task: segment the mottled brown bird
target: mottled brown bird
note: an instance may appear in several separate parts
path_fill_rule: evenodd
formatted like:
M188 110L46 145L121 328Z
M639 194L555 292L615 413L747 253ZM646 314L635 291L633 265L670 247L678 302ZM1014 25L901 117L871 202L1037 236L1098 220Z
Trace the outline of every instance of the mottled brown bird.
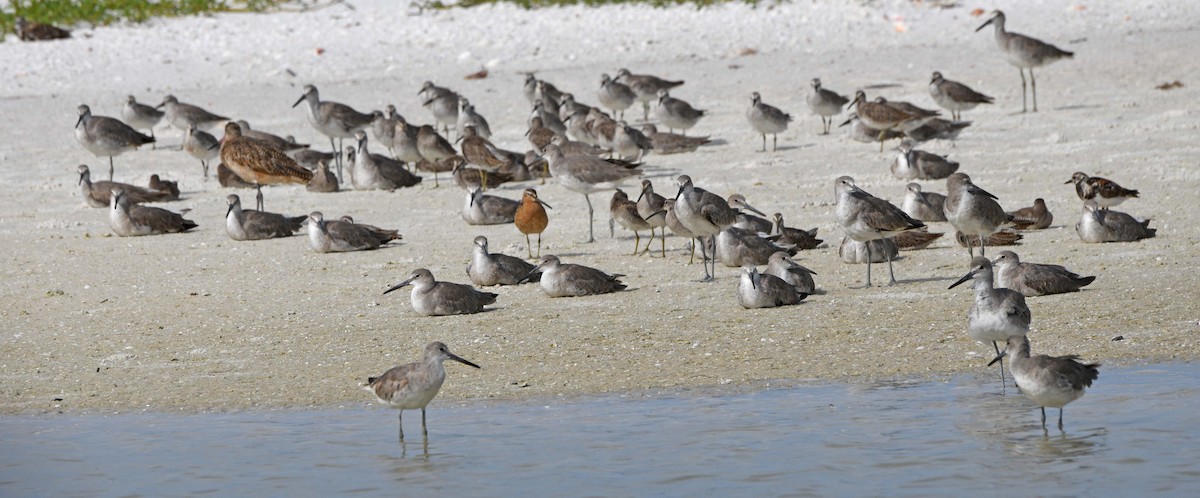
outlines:
M225 127L225 135L221 141L220 156L222 163L241 179L256 186L256 204L259 211L263 211L263 198L260 185L285 184L289 183L305 185L313 178L313 172L300 166L291 158L278 149L260 141L243 136L239 125L235 122L228 122Z

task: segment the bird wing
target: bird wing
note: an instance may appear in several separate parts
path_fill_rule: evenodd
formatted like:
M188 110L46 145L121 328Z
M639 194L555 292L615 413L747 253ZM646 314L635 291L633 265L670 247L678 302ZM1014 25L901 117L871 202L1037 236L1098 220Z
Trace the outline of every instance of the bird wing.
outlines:
M393 367L380 376L368 379L368 387L382 400L390 402L396 394L401 394L408 390L410 382L409 376L417 367L417 363L412 363Z
M367 249L374 249L379 247L380 241L367 229L357 224L334 220L325 222L326 230L330 237L337 244L353 248L358 250Z
M129 211L129 216L134 225L151 226L169 232L185 231L196 226L194 222L186 219L180 214L169 211L165 209L155 207L135 205L131 205Z

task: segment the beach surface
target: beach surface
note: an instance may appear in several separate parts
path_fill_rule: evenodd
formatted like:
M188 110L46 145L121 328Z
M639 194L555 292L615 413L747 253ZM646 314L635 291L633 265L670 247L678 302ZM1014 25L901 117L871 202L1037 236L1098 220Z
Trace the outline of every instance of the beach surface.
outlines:
M443 399L513 399L714 387L744 389L814 380L877 380L988 372L993 350L965 335L970 287L946 288L967 271L968 257L947 223L931 223L932 232L950 232L928 249L904 253L895 263L898 286L861 289L866 268L840 262L832 181L849 174L867 191L899 204L908 182L890 175L895 146L852 142L838 129L826 137L803 101L815 76L843 95L858 89L934 109L927 87L933 70L996 98L996 103L963 113L973 123L956 143L928 142L920 148L947 155L1011 211L1044 197L1055 218L1050 229L1027 232L1015 250L1023 261L1060 264L1097 280L1080 293L1031 298L1033 353L1074 354L1108 365L1200 358L1197 277L1200 230L1200 81L1198 3L1169 1L969 2L948 9L915 2L800 2L771 6L557 8L527 11L508 5L423 12L380 0L304 13L232 14L77 30L71 41L0 44L0 203L0 247L5 247L0 285L0 413L182 411L323 407L372 402L359 385L393 365L415 361L426 343L437 340L483 369L449 363ZM722 195L740 193L765 213L782 212L790 226L818 229L824 245L794 258L814 271L821 292L795 307L745 311L735 301L738 270L718 265L716 282L698 283L702 267L688 264L687 239L667 237L667 258L631 256L632 232L607 230L609 193L593 194L597 242L587 244L587 208L583 197L552 182L505 185L491 193L516 198L529 186L554 208L541 252L624 276L628 291L604 296L550 300L534 285L487 289L501 296L485 314L434 318L414 315L406 291L380 295L417 268L429 268L439 280L464 282L474 236L487 235L493 252L525 256L525 239L513 226L469 226L458 216L466 193L445 180L409 189L315 194L296 186L264 188L266 210L300 216L316 211L402 231L404 241L373 252L315 254L302 236L255 242L232 242L224 231L225 197L232 192L252 203L253 191L223 189L178 147L182 133L160 124L157 145L116 157L116 180L143 185L153 173L179 182L185 199L160 206L186 214L200 226L188 234L119 238L109 229L107 209L88 208L80 196L76 166L90 164L95 179L105 179L107 166L74 141L75 106L88 103L96 115L119 116L126 94L156 105L165 94L329 150L295 102L305 84L317 84L323 97L367 111L393 104L413 123L433 121L415 94L426 79L460 92L489 120L498 146L523 151L529 106L521 91L527 70L594 105L601 75L622 68L687 82L671 94L710 112L689 134L712 135L714 143L691 154L646 157L645 177L665 196L676 193L675 176L688 173L698 186ZM1075 170L1108 178L1142 194L1114 209L1152 220L1158 237L1134 243L1086 244L1074 232L1082 207L1068 181ZM1020 78L994 45L991 27L975 32L993 7L1006 10L1009 30L1041 38L1076 55L1037 70L1040 112L1021 114ZM744 116L754 90L795 118L775 152L763 153ZM885 263L874 267L875 283L887 282ZM924 190L945 192L944 181L927 181ZM487 67L485 79L463 78Z

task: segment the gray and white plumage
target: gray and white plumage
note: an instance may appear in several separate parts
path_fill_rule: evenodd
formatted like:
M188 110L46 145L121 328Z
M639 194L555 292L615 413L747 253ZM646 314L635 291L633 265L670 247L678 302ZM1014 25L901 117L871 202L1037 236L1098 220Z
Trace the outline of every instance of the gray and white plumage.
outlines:
M239 196L232 194L227 196L226 231L230 238L237 241L256 240L284 237L290 237L300 230L307 216L287 216L280 214L254 210L242 210Z
M356 149L352 149L353 157L351 161L350 181L356 190L394 190L398 188L412 187L421 183L422 179L405 169L403 163L382 155L369 153L369 140L365 131L360 130L355 133L356 142Z
M953 120L959 120L961 116L961 111L972 109L980 104L991 104L994 99L975 90L959 82L945 79L940 72L934 71L929 86L930 94L935 102L941 107L951 111Z
M842 112L849 101L849 99L833 91L823 88L822 84L819 78L813 78L811 85L814 91L806 96L806 103L811 111L821 117L823 128L823 134L829 134L830 129L833 117Z
M867 143L884 142L888 140L904 137L904 132L889 129L883 130L872 128L868 126L859 118L857 113L853 112L849 114L848 119L838 126L846 128L846 136L851 140L862 143Z
M1044 229L1050 226L1053 221L1053 215L1048 209L1043 198L1037 198L1034 202L1033 206L1025 207L1006 213L1011 216L1016 227L1023 230Z
M142 145L155 142L154 138L143 134L126 124L114 118L103 116L94 116L88 105L81 105L77 107L78 118L74 130L74 135L76 139L84 148L98 157L108 157L110 164L109 180L113 179L113 158L127 151L134 150Z
M969 236L979 239L982 257L986 247L985 238L1011 222L1011 218L999 204L996 196L975 185L970 177L963 173L955 173L947 177L947 196L943 208L947 220L958 230ZM973 243L968 243L969 255L973 257Z
M378 249L381 245L393 240L398 240L402 238L396 231L379 230L369 226L341 220L325 220L322 213L315 211L309 215L308 244L313 251L318 253L341 252L346 252Z
M432 342L425 347L422 360L394 367L377 377L369 377L364 388L373 393L379 402L400 411L400 421L399 438L403 442L402 412L407 409L422 409L422 432L426 435L425 414L426 407L437 394L445 379L444 360L453 360L478 369L478 365L455 355L449 351L446 345L441 342Z
M901 209L882 199L873 196L855 185L853 178L845 175L835 180L836 207L835 211L836 221L848 237L858 242L886 239L902 232L921 229L926 225L903 212ZM866 286L870 286L870 266L873 261L870 244L866 245L868 270ZM888 284L892 286L895 282L889 251L885 253L888 257L890 279Z
M968 314L967 333L973 339L984 343L991 342L999 356L998 343L1007 341L1010 337L1028 335L1031 322L1031 313L1021 293L1011 289L995 287L993 281L993 268L991 262L983 257L974 257L971 261L969 271L961 278L948 288L953 288L967 281L973 281L974 295L974 303Z
M896 158L891 166L891 173L897 178L903 180L919 179L924 180L937 180L944 179L959 169L959 163L950 160L944 156L916 149L913 141L905 139L900 144Z
M513 223L516 211L520 204L519 200L512 199L481 193L477 187L467 191L461 214L462 219L470 225L492 225Z
M536 266L520 258L498 253L490 253L487 238L483 236L476 236L473 242L471 262L467 265L467 273L472 283L478 286L517 285L528 282L539 282L541 274L536 271Z
M640 244L640 231L651 231L650 243L652 242L654 226L639 213L637 202L630 199L626 193L620 189L616 189L610 201L610 212L611 220L628 230L633 231L635 236L635 248L632 255L637 255ZM652 216L665 216L665 211L652 213ZM649 252L649 241L645 250Z
M601 80L601 84L597 94L600 104L613 111L618 118L621 118L625 110L632 106L637 99L637 94L626 84L615 81L607 74L603 74Z
M557 145L550 144L543 150L543 157L548 161L551 174L564 188L584 195L589 209L589 242L594 240L592 224L592 216L594 211L590 202L589 194L617 188L627 180L640 175L640 170L635 167L631 168L589 155L565 156Z
M207 178L210 162L219 157L219 141L212 135L193 126L186 129L183 144L183 149L191 156L201 161L203 177Z
M124 195L124 190L120 187L116 187L111 190L109 221L111 229L119 236L138 236L185 232L197 226L193 221L186 219L180 214L156 207L144 206L132 203L130 198Z
M904 133L907 137L918 142L923 142L931 140L948 140L952 141L952 147L960 132L973 124L969 121L952 121L940 118L932 118L921 126L914 129L906 130Z
M746 309L766 308L798 304L809 294L798 291L795 287L776 276L764 273L759 273L754 266L743 266L739 280L737 290L738 303Z
M1094 201L1087 201L1084 205L1080 220L1075 226L1077 233L1084 242L1093 243L1135 241L1156 236L1156 229L1149 228L1150 219L1139 220L1126 213L1099 208Z
M475 111L475 107L465 98L459 98L459 111L456 120L456 130L463 130L468 126L473 126L479 136L489 140L492 134L489 124L485 117Z
M934 192L923 192L921 185L917 183L909 183L906 187L906 194L901 206L905 213L918 220L925 222L947 221L944 209L944 204L946 200L946 195Z
M685 134L687 130L695 126L701 118L705 116L706 111L697 109L687 102L670 96L667 90L660 90L659 95L658 106L655 111L660 121L672 131L678 129Z
M408 279L386 290L384 294L412 285L410 300L414 313L425 316L442 316L479 313L488 305L495 304L498 294L478 290L469 285L447 282L437 281L429 270L421 268L412 271Z
M628 69L622 68L616 74L615 81L622 81L634 91L637 101L642 102L644 110L644 120L648 121L649 103L658 100L660 92L671 89L684 84L683 80L677 81L667 80L653 75L645 74L633 74Z
M782 246L793 246L798 250L804 250L813 249L819 246L823 241L817 238L818 227L806 230L789 227L785 225L782 213L775 213L772 217L772 224L769 233L771 239Z
M147 105L137 102L136 97L132 95L128 95L124 106L122 109L122 118L125 123L138 130L147 130L152 138L154 137L153 128L164 118L164 112Z
M778 108L764 103L759 92L752 92L751 105L746 112L747 119L753 129L761 135L763 140L762 151L766 152L766 135L771 134L773 138L773 151L777 149L777 134L787 130L788 123L792 121L792 117Z
M169 124L180 130L186 130L190 127L205 130L229 119L229 118L211 112L198 106L180 102L174 95L166 95L158 108L165 108L164 118Z
M430 81L425 81L418 94L422 101L422 106L428 110L434 118L436 123L443 125L447 133L450 125L457 125L460 95L448 88L436 86Z
M992 16L975 30L977 32L989 25L994 25L994 38L997 45L1003 53L1007 61L1012 65L1018 67L1022 81L1023 112L1027 110L1024 70L1029 69L1033 98L1033 111L1037 112L1036 87L1036 80L1033 75L1033 69L1060 59L1073 57L1073 53L1062 50L1048 43L1020 34L1007 31L1005 26L1006 22L1006 16L1002 11L996 10Z
M679 134L659 132L656 126L652 124L646 124L642 126L641 130L651 141L655 153L664 155L671 154L693 152L703 145L707 144L712 141L709 136L695 136L691 137Z
M889 240L894 244L897 250L905 251L925 249L946 234L935 232L930 232L926 229L918 230L910 231L899 234Z
M91 181L90 170L87 165L79 165L77 169L81 194L87 204L94 208L103 208L110 207L113 189L120 188L133 204L152 202L162 202L170 200L170 193L158 191L119 182L103 181Z
M557 256L549 255L542 257L536 270L541 272L539 284L543 292L550 297L573 297L602 294L617 292L625 289L626 285L620 281L621 274L610 274L594 268L576 264L562 263Z
M328 164L328 160L320 160L317 165L312 178L306 186L306 190L311 192L326 193L338 192L340 189L336 175L330 171Z
M813 294L816 289L813 277L817 273L793 261L787 252L780 251L771 255L768 259L767 269L763 272L779 278L791 285L798 291L805 294Z
M894 243L894 238L873 240L866 242L857 241L849 237L843 237L839 245L839 257L844 263L851 264L878 263L884 263L899 256L898 246Z
M1076 292L1094 281L1094 276L1083 277L1060 265L1030 263L1021 261L1018 255L1011 251L1002 251L993 262L998 286L1014 290L1028 297L1072 292Z
M1046 355L1031 355L1029 341L1026 336L1014 336L1008 338L1004 352L996 357L993 362L1002 361L1003 356L1010 357L1010 370L1023 395L1040 407L1042 424L1044 431L1046 418L1045 407L1059 408L1058 428L1063 431L1063 409L1065 405L1083 396L1085 391L1098 377L1099 363L1080 363L1078 355L1068 355L1055 357Z
M782 246L768 239L761 237L756 233L730 226L718 233L715 240L715 258L727 267L757 266L767 264L770 256L778 251L784 251L793 256L798 250L793 246Z

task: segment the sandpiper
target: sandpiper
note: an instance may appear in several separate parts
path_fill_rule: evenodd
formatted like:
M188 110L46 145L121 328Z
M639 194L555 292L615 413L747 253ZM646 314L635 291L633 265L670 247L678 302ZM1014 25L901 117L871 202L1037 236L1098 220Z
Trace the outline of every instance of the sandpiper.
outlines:
M845 175L835 180L836 210L836 221L850 239L860 242L890 238L898 233L923 228L925 224L911 217L895 206L884 200L873 196L855 185L853 178ZM870 244L867 244L867 278L866 287L871 287L870 270L872 261ZM891 261L891 252L886 253L890 277L888 286L896 283Z
M899 256L898 247L894 241L895 237L884 239L878 239L865 242L860 242L848 237L843 237L838 247L839 257L846 264L882 263Z
M494 188L507 182L513 181L513 177L508 174L498 172L489 174L480 169L468 166L466 160L459 156L455 156L457 160L453 162L452 176L456 185L465 190Z
M1006 213L1013 217L1013 221L1017 228L1022 229L1043 229L1049 227L1053 220L1053 215L1048 209L1043 198L1036 198L1033 206L1022 208Z
M779 251L769 257L765 274L769 274L777 277L792 285L798 291L805 294L811 294L815 292L815 283L813 277L817 273L793 261L786 251Z
M1022 93L1023 105L1022 112L1026 112L1026 86L1024 70L1028 68L1030 76L1030 86L1033 96L1033 111L1037 113L1036 88L1036 80L1033 73L1033 69L1063 58L1072 58L1074 54L1041 41L1021 34L1007 32L1005 28L1006 17L1002 11L996 10L993 16L975 30L977 32L990 24L994 25L994 37L997 44L1011 65L1018 67L1022 81Z
M862 121L856 113L851 113L846 121L840 124L839 127L847 127L846 134L848 138L857 142L866 143L871 143L880 142L882 150L883 142L893 139L905 137L905 133L897 130L881 130L869 127Z
M311 170L316 170L321 162L328 162L336 160L335 153L318 151L307 147L284 151L286 155L292 158L301 166ZM290 143L296 143L295 139L292 135L288 135L284 138ZM333 181L337 182L336 175Z
M329 170L328 160L319 160L313 177L306 186L306 189L311 192L326 193L338 192L340 189L336 175Z
M1022 337L1028 334L1031 321L1031 313L1021 292L1010 289L993 287L993 270L991 262L983 257L975 257L971 260L969 272L947 288L951 289L972 279L975 292L974 304L968 314L968 333L971 338L984 343L991 342L998 356L1000 352L997 343L1007 341L1014 336ZM1001 376L1003 385L1003 365L1001 365Z
M313 173L302 167L281 151L262 142L242 136L240 126L234 122L228 122L225 127L225 134L221 141L220 155L222 163L244 181L254 184L256 188L256 208L263 211L262 184L306 184L313 178Z
M1116 206L1129 199L1138 197L1139 191L1124 188L1112 181L1105 178L1089 176L1082 172L1076 172L1065 184L1074 183L1077 195L1083 201L1094 201L1099 208L1106 209Z
M483 184L485 191L487 184L487 173L497 171L508 166L512 163L512 158L499 149L486 138L478 134L478 130L472 124L461 128L460 147L463 156L467 162L481 170L483 174Z
M656 114L660 121L668 127L670 132L679 129L685 136L687 130L693 127L705 115L706 111L695 109L692 105L685 101L671 97L667 90L661 90L659 94L658 105L656 109Z
M915 219L925 222L947 221L943 206L946 200L946 195L934 192L924 192L920 184L914 182L908 184L906 188L906 194L901 206L904 212Z
M959 82L945 79L940 72L934 71L929 86L930 95L939 106L950 111L953 120L961 120L961 111L972 109L980 104L993 104L993 98L978 92Z
M609 274L600 270L582 265L562 263L557 256L549 255L541 258L538 266L532 271L541 273L539 284L544 294L550 297L575 297L611 293L623 290L627 287L619 279L624 276L620 274Z
M539 151L549 144L555 136L555 132L545 127L541 117L535 116L529 120L528 129L525 135L534 149Z
M166 200L171 201L175 201L180 199L180 190L178 186L178 182L161 179L158 174L151 174L148 185L149 190L158 192L166 195Z
M530 124L534 118L540 119L545 127L557 134L566 134L568 130L566 125L557 113L552 112L547 108L545 103L539 100L534 105L531 111L529 120Z
M1055 357L1044 355L1031 356L1028 336L1013 336L1008 338L1004 352L999 354L992 362L1002 362L1003 356L1009 356L1010 371L1023 394L1041 408L1043 430L1045 431L1045 407L1059 408L1058 429L1063 430L1062 412L1065 405L1083 396L1084 392L1098 377L1099 363L1081 363L1077 355L1070 355Z
M478 189L472 189L467 192L461 214L462 219L470 225L491 225L512 223L515 218L516 212L520 205L520 201L492 195L484 194Z
M371 129L377 143L381 146L388 149L392 156L396 158L395 145L396 131L396 126L399 121L400 117L394 105L388 103L382 112L376 111L371 113L373 117Z
M641 183L641 192L636 201L637 213L651 225L651 238L653 239L655 227L660 231L660 255L665 258L665 233L667 225L666 198L654 192L652 182L644 178Z
M873 129L880 130L877 140L881 143L880 152L883 148L882 144L885 132L891 130L899 130L905 127L917 128L930 118L924 117L898 109L885 103L867 101L865 92L860 90L855 93L855 98L849 105L855 108L855 113L860 121L866 126Z
M75 138L84 148L98 157L108 157L110 165L109 181L113 179L113 157L121 154L129 150L133 150L145 144L155 142L154 138L138 132L128 125L114 118L103 116L93 116L88 105L79 105L77 111L79 116L75 128Z
M132 203L130 198L125 195L123 187L117 186L110 191L110 204L111 208L109 217L110 227L117 236L137 236L184 232L199 226L193 221L186 219L180 214L156 207L143 206Z
M765 213L750 205L743 194L738 193L730 195L727 199L728 205L736 211L736 218L733 226L754 233L770 233L773 227L773 222L765 217ZM756 213L762 216L757 216L749 213Z
M760 274L754 266L743 266L737 289L738 304L747 309L766 308L797 304L807 297L808 293L803 293L782 279L771 274L764 273Z
M186 130L191 126L205 131L230 118L215 114L195 105L181 103L174 95L166 95L163 100L156 108L165 108L164 119L172 126L180 130Z
M364 130L355 131L356 148L349 151L354 156L349 160L352 166L350 170L350 183L357 190L394 190L398 188L411 187L420 184L422 179L405 169L403 163L382 155L370 153L368 147L368 137Z
M242 210L240 199L236 194L227 195L226 231L230 238L237 241L258 240L282 237L290 237L300 230L307 216L299 216L293 217L280 214L253 210Z
M617 188L628 179L637 176L641 173L636 164L629 167L592 156L582 155L565 157L557 145L550 144L543 151L543 156L549 163L549 168L553 176L564 188L584 195L589 211L589 238L586 242L594 242L593 219L593 208L590 202L589 194Z
M425 81L421 89L418 93L422 100L422 106L429 110L437 123L443 125L444 132L448 134L450 125L457 125L460 95L450 89L434 85L431 81Z
M392 240L399 240L403 237L394 230L384 230L374 227L341 220L324 220L322 212L314 211L309 215L308 246L316 253L346 252L376 249Z
M642 126L641 130L651 141L655 153L660 154L672 154L689 152L693 152L701 146L709 143L711 140L709 136L689 137L683 135L671 133L663 133L658 131L655 125L651 124L646 124Z
M1001 207L996 196L975 185L969 176L964 173L954 173L947 178L948 193L943 208L947 220L958 230L969 236L975 236L979 238L981 250L981 256L985 256L985 238L995 232L1003 226L1011 222L1011 218ZM973 257L973 245L968 241L969 256Z
M87 204L94 208L103 208L110 207L112 190L119 187L129 199L132 204L137 204L149 202L162 202L170 200L170 193L157 191L123 183L107 181L98 181L94 182L91 180L89 166L80 164L77 168L79 175L79 184L82 196Z
M459 110L456 122L456 130L465 130L465 127L470 126L474 128L477 135L485 139L490 139L492 133L490 129L490 125L484 117L475 111L475 107L466 98L460 97L459 102Z
M155 137L153 129L163 118L164 112L147 105L139 103L133 95L128 95L124 106L122 110L122 120L136 130L147 130L151 138ZM156 144L152 142L152 149L156 148Z
M654 147L653 141L638 129L629 126L626 122L616 122L615 131L611 146L614 155L623 159L631 161L640 161L644 154L653 151Z
M777 150L777 134L786 130L788 125L792 120L792 116L773 106L763 103L759 92L752 92L752 102L746 113L747 120L755 130L762 135L763 142L762 151L766 152L766 134L772 134L772 151Z
M715 277L716 254L714 239L713 255L709 253L708 248L710 244L705 241L706 236L711 239L723 230L732 226L736 221L737 211L730 207L727 201L719 196L693 185L689 175L682 175L677 178L679 189L675 197L674 211L679 220L694 236L701 248L705 274L702 282L712 281ZM711 260L712 271L708 269Z
M1099 209L1094 201L1085 202L1081 219L1075 226L1077 233L1084 242L1094 243L1135 241L1156 236L1156 229L1152 229L1148 226L1151 220L1139 220L1126 213L1104 209Z
M422 413L422 434L427 437L425 410L429 403L438 393L445 380L444 360L450 359L478 369L480 366L455 355L449 351L446 345L440 342L433 342L426 346L422 361L393 367L380 376L368 378L365 388L373 393L381 403L399 410L400 427L399 432L399 439L403 442L402 412L406 409L420 409Z
M421 268L412 271L408 279L386 290L386 294L411 284L413 288L409 298L415 313L425 316L441 316L480 313L486 305L495 304L498 294L478 290L469 285L437 281L429 270Z
M919 179L924 180L939 180L947 177L958 170L960 164L943 156L916 149L913 140L905 139L900 143L897 156L891 166L891 173L897 178L903 180Z
M996 269L997 285L1017 291L1028 297L1072 292L1076 292L1094 281L1096 276L1083 277L1060 265L1042 264L1022 262L1016 253L1003 250L993 262Z
M984 237L984 245L993 247L1017 245L1025 237L1013 229L1009 228L1004 228ZM957 242L961 247L968 248L974 245L978 238L973 235L969 236L960 231L956 231L954 235Z
M408 123L406 119L398 113L395 117L395 130L393 138L393 152L398 160L410 165L414 164L422 159L418 146L419 131L419 127Z
M306 103L306 114L309 122L316 131L330 138L331 147L336 155L336 165L339 181L343 178L341 156L343 150L342 143L344 139L354 137L355 132L370 126L374 120L374 115L362 113L344 104L332 101L321 101L318 88L311 84L304 86L304 94L291 106L295 108L302 102ZM336 145L334 138L338 139Z
M782 213L774 213L772 217L772 226L769 233L770 239L783 246L793 246L798 250L807 250L816 248L824 241L817 238L818 227L806 230L789 227L785 225Z
M716 235L714 243L716 260L728 267L754 266L767 264L770 256L776 252L784 251L793 256L798 250L793 246L783 246L760 236L756 233L730 226Z
M607 74L602 74L601 83L598 93L598 99L603 106L613 111L618 119L623 119L625 110L632 106L637 99L637 95L628 85L615 81Z
M514 224L519 231L525 235L530 259L535 258L529 238L529 234L537 234L538 238L537 244L538 252L536 257L540 258L541 235L548 226L548 216L545 209L552 207L540 200L535 189L531 188L524 190L521 202L514 214Z
M690 252L689 265L694 262L695 241L696 237L691 231L686 228L678 218L675 212L676 199L666 199L663 205L665 212L665 218L666 226L676 235L688 239L693 239L690 245Z
M653 226L638 213L638 207L636 202L631 200L625 192L618 188L616 189L610 202L610 218L625 228L635 233L635 247L632 255L637 256L640 245L640 231L651 231L651 238L647 244L644 252L649 252L650 244L653 240ZM665 211L653 215L660 216L665 216Z
M815 114L819 115L822 121L824 135L828 135L832 124L833 118L843 110L849 101L849 99L830 90L823 88L819 78L813 78L811 84L813 88L813 92L806 97L806 102L811 111Z
M622 68L617 73L615 80L620 81L624 79L625 84L629 86L637 96L636 100L642 102L644 110L644 121L648 121L649 106L650 102L659 100L659 92L677 87L684 84L684 81L673 81L646 74L633 74L627 69Z
M908 137L918 142L923 142L936 139L939 140L947 140L951 141L951 146L955 147L955 141L962 130L970 126L971 121L952 121L934 117L918 128L907 130L903 133Z
M418 130L416 145L421 157L435 164L457 156L457 152L451 144L435 130L433 126L429 125L422 125ZM435 169L435 187L438 186L437 173Z
M193 126L188 128L186 131L183 144L184 151L201 162L202 168L202 175L206 180L210 162L219 157L219 141L212 135L198 129Z
M540 278L540 273L536 271L536 266L519 258L498 253L490 253L488 247L488 239L483 236L476 236L473 242L472 258L467 267L467 273L472 283L479 286L516 285L528 282L537 282Z
M534 73L526 73L526 78L523 87L523 92L530 105L534 105L539 100L552 100L557 103L561 95L561 93L556 86L549 82L537 79Z
M934 242L945 235L944 233L934 232L930 232L926 229L905 232L897 235L890 240L894 243L897 250L907 251L924 249L928 247Z

